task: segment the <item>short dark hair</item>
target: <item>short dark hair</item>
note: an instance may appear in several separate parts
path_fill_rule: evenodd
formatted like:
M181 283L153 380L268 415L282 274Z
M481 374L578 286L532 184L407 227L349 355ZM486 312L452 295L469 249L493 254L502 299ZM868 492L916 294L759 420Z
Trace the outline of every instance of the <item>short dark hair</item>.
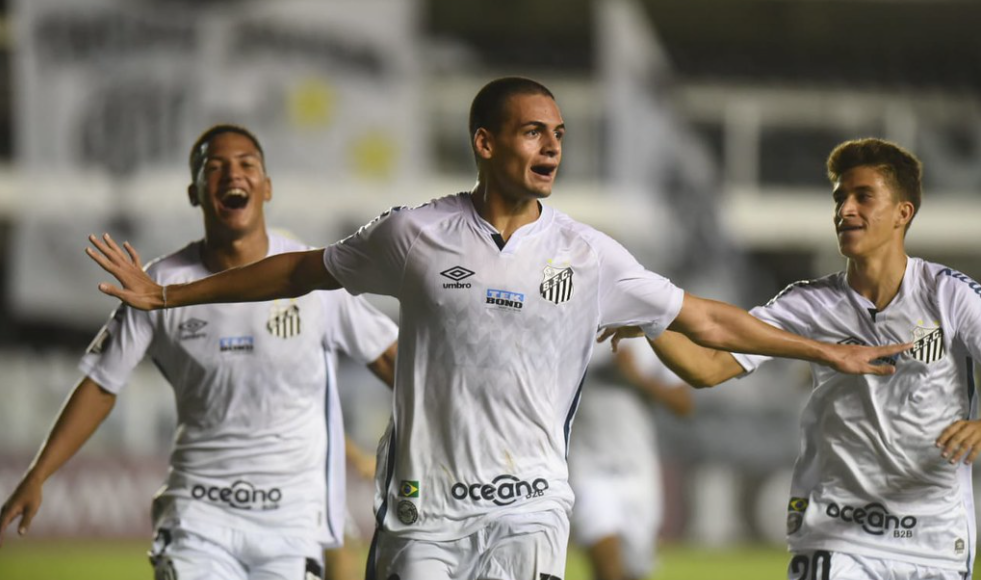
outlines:
M250 131L244 127L232 124L219 124L211 127L202 133L195 142L191 149L189 157L189 166L193 183L196 179L198 174L204 162L206 146L218 135L226 133L237 133L251 140L260 154L260 158L264 166L264 152L258 138Z
M868 166L877 170L889 180L900 200L910 202L914 208L914 218L918 211L922 201L922 164L918 158L910 152L894 143L876 138L865 138L843 142L833 150L827 159L827 175L832 184L836 183L844 173L857 167Z
M492 81L483 86L474 98L471 105L469 116L469 137L472 147L474 134L480 128L484 128L492 132L499 130L503 122L505 105L510 97L517 95L544 95L554 100L555 98L551 91L539 82L524 77L503 77Z

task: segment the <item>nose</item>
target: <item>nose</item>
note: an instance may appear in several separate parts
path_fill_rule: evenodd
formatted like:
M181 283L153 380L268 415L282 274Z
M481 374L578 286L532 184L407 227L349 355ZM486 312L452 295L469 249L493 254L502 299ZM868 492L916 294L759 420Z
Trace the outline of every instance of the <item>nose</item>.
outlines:
M542 150L544 154L554 158L561 153L561 140L553 133L549 132L543 142Z
M853 196L845 196L839 204L835 212L836 218L841 219L855 214L855 205Z

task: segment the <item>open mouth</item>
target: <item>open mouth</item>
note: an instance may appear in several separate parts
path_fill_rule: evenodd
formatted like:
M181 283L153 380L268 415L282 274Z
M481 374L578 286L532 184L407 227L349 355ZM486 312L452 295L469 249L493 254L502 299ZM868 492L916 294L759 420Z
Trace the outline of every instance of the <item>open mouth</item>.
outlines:
M249 196L244 190L237 188L233 188L224 192L221 197L220 201L223 207L229 209L242 209L249 203Z
M553 176L557 168L556 166L548 165L535 165L530 168L536 174L545 177L549 177Z

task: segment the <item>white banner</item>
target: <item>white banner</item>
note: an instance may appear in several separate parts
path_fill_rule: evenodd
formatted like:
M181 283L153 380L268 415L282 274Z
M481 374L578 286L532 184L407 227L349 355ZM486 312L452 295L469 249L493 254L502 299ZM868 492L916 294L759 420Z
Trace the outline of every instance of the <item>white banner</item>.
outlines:
M16 0L13 13L18 41L15 66L17 157L29 169L46 171L102 168L114 175L131 175L146 167L170 167L185 163L191 143L206 126L221 122L240 123L256 131L276 171L308 171L334 178L399 179L416 175L425 168L425 137L419 110L416 24L416 2L409 0L291 0L215 3L133 2L126 0L89 0L83 3L60 0Z

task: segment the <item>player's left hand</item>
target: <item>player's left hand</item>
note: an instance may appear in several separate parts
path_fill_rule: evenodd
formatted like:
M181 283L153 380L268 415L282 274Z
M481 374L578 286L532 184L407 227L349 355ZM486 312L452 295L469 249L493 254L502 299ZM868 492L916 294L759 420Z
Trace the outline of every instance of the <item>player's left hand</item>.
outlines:
M981 452L981 421L975 420L957 420L945 429L936 441L936 446L942 449L941 456L953 465L962 460L967 464L971 464Z

